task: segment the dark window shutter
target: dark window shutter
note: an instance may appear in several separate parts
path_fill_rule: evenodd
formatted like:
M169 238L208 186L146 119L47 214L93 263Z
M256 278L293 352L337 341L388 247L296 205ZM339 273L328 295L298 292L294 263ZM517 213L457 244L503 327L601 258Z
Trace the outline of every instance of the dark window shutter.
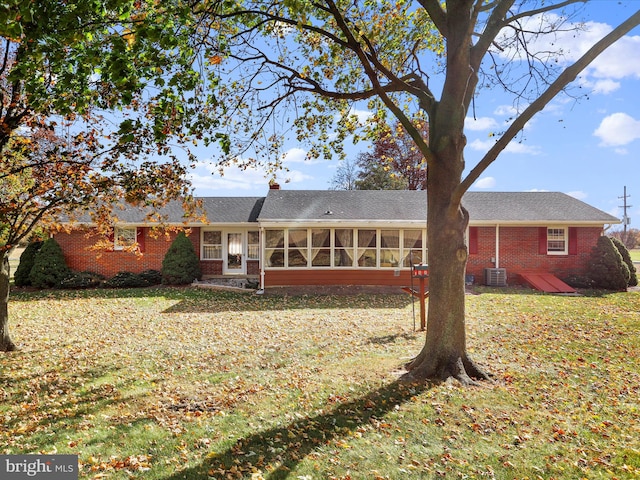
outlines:
M478 252L478 227L469 227L469 254L477 254Z
M547 253L547 227L539 227L538 229L539 243L539 254L543 254L546 255Z
M138 245L138 248L141 253L145 253L145 227L137 227L136 232L136 241Z
M114 251L115 249L115 229L116 228L112 229L110 233L107 237L107 239L109 243L109 245L106 250L109 251Z
M569 255L577 255L578 253L577 238L577 227L569 227L568 232L568 240L569 244L568 247L568 251Z

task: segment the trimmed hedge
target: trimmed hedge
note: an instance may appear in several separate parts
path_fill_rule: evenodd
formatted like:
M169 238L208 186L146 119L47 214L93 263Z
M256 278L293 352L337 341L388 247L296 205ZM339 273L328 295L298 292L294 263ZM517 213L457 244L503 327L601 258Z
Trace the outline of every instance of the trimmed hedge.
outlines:
M170 285L183 285L192 283L195 279L199 279L201 275L200 263L192 243L186 236L184 232L180 232L166 253L162 263L162 283Z
M636 268L632 260L629 252L626 246L618 239L614 237L611 237L613 243L616 247L621 256L624 262L627 266L630 273L630 277L628 282L628 286L638 286L638 281Z
M590 276L594 282L594 287L611 290L622 291L626 291L630 278L630 272L621 255L611 238L605 236L601 236L592 251L590 269Z
M29 243L23 252L20 257L19 264L14 274L14 282L17 287L29 286L31 285L31 281L29 277L34 264L36 255L43 245L43 241L36 241Z
M34 262L29 275L29 279L32 286L39 288L45 288L60 287L63 280L71 275L71 271L66 264L62 249L55 239L51 238L45 241L40 249L35 255Z

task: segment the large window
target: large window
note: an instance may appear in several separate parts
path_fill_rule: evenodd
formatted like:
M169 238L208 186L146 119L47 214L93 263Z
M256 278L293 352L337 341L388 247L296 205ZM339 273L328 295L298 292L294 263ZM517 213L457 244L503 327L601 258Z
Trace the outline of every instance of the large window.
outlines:
M137 238L136 239L137 227L116 227L114 230L114 250L122 250L126 249L131 248L136 244Z
M354 242L353 229L335 229L334 234L334 260L333 265L336 267L351 267L354 263Z
M567 229L565 228L552 228L547 228L547 254L567 254L567 241L566 237Z
M217 260L222 259L222 231L203 231L202 244L202 260Z
M265 266L273 268L317 268L328 267L391 268L409 267L413 264L420 263L425 259L424 242L424 231L419 229L364 229L342 228L293 228L289 229L265 230Z
M408 267L425 262L426 260L423 256L423 230L403 230L403 257L404 261L403 266Z
M401 255L400 250L400 230L381 230L380 235L380 267L398 267L400 264Z
M284 258L285 260L285 244L284 240L285 230L265 230L265 262L267 267L284 267L285 265Z
M311 263L313 267L327 267L331 266L331 233L330 229L311 229Z
M253 260L258 260L260 253L260 238L259 231L249 231L247 239L248 247L247 258Z

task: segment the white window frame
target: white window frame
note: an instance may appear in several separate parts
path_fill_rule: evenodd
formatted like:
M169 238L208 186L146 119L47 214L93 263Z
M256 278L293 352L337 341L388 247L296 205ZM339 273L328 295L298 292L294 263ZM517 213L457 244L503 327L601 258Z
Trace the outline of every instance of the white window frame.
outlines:
M114 229L114 250L120 251L133 248L137 243L137 227L132 227L116 226ZM122 238L126 239L124 242L120 240Z
M547 226L547 255L568 255L568 228L563 226ZM552 249L551 246L552 242L563 243L563 249ZM556 234L552 234L553 230L558 231ZM562 235L558 234L561 229L562 231Z
M223 231L216 229L208 229L206 230L202 230L201 245L201 260L206 261L223 260ZM218 232L220 235L220 243L218 244L204 243L205 232ZM205 256L205 248L206 246L215 247L219 247L220 257L212 257L210 258Z
M423 263L427 259L426 238L425 229L415 228L390 227L380 228L363 228L353 227L349 228L337 227L286 227L284 228L265 228L264 255L265 269L350 269L409 269L410 265L405 265L405 258L411 250L420 250ZM313 265L313 258L312 231L327 228L330 232L330 247L321 247L330 249L331 265ZM382 252L386 249L381 246L381 237L382 231L393 230L399 231L399 247L391 249L399 251L400 257L395 265L381 265ZM336 265L336 259L343 248L336 246L335 230L352 230L352 246L345 249L351 253L352 265ZM406 230L421 232L421 249L415 249L404 246L404 235ZM358 246L358 238L360 230L375 230L375 248L363 247ZM289 230L306 230L306 247L290 247ZM289 252L291 248L303 249L307 259L305 265L289 266ZM375 250L376 260L375 265L358 265L357 258L357 252L368 249ZM284 237L282 247L267 248L266 235L271 231L280 231ZM282 253L283 265L268 265L268 250L272 254L277 251Z

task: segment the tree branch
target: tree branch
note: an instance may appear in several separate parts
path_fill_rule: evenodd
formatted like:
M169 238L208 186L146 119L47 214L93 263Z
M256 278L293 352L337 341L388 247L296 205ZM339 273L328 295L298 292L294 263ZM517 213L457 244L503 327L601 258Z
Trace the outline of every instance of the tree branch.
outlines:
M534 115L541 110L561 91L570 83L596 58L607 48L634 28L640 24L640 9L638 11L591 47L584 55L573 64L565 69L558 77L545 91L520 114L496 142L494 146L488 151L482 159L470 172L457 189L457 194L461 197L491 164L506 147L509 143Z

